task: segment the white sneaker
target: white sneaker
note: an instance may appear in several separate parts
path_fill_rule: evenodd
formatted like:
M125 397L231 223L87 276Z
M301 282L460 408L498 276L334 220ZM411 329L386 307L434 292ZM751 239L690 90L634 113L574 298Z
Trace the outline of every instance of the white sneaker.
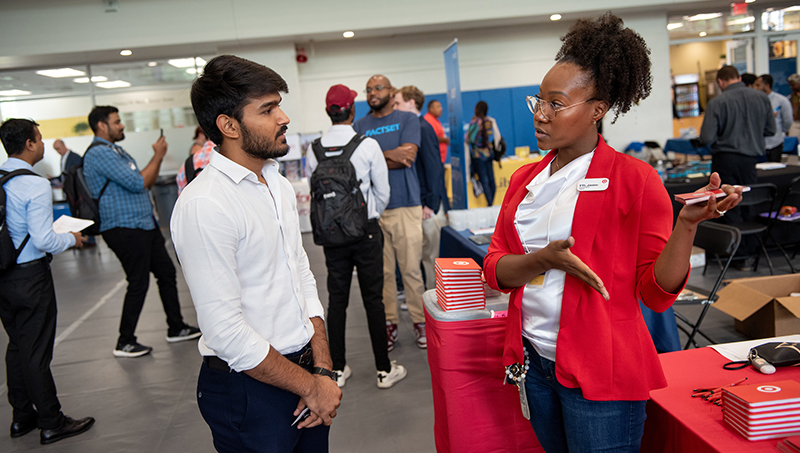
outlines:
M391 371L387 373L382 371L377 371L377 386L382 389L386 389L391 387L401 380L406 377L407 373L406 369L402 365L398 365L395 361L391 361Z
M335 375L336 379L335 379L337 384L340 388L345 386L346 381L352 374L351 368L346 364L343 370L332 370Z

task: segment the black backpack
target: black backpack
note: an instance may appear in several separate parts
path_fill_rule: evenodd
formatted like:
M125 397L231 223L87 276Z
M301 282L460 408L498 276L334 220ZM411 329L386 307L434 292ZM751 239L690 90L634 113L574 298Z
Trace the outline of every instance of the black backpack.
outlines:
M195 170L193 162L193 155L190 155L184 163L184 169L186 182L187 186L204 168L199 168Z
M97 199L93 198L86 182L83 170L83 163L71 167L66 171L63 186L63 190L73 217L95 221L92 225L83 230L82 233L86 235L96 235L100 234L100 226L99 201L111 180L106 181ZM96 143L87 148L84 158L88 155L89 151L96 146L103 145L100 143Z
M340 246L354 243L365 236L368 219L367 205L360 189L360 184L350 158L355 150L366 137L358 133L344 146L326 148L321 145L320 139L316 139L312 144L312 149L319 163L310 178L311 200L310 214L313 236L315 244L325 246ZM341 155L328 157L325 153L341 151Z
M20 169L9 172L0 170L0 201L0 275L14 267L18 257L30 238L30 234L26 235L19 248L15 248L6 222L6 194L3 186L6 182L15 177L21 175L26 175L39 176L35 173L26 169Z
M492 145L493 155L493 160L500 163L501 159L506 155L507 146L503 137L501 136L497 146Z

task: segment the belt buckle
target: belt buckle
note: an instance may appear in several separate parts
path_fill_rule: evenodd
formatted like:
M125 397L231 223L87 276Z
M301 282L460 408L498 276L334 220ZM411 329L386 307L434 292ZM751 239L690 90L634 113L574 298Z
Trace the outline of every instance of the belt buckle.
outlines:
M310 347L304 351L299 358L298 363L299 366L305 366L311 363L313 355L312 350Z

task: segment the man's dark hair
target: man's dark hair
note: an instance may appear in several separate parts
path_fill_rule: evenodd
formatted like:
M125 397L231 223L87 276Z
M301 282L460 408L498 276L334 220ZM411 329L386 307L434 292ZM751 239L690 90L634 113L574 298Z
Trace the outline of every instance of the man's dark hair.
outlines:
M354 105L347 108L341 108L333 104L330 109L326 109L326 112L331 120L332 124L340 124L344 122L349 118L351 113L355 107Z
M764 74L760 76L760 77L765 84L771 89L772 89L774 81L773 77L769 74Z
M430 100L427 105L428 110L430 110L432 104L435 103L439 103L441 104L438 100L434 99L432 100Z
M639 34L629 28L625 28L621 18L608 12L596 20L579 19L561 39L563 44L556 56L557 62L574 64L586 71L591 78L595 89L593 98L607 102L610 110L616 111L612 124L622 114L627 113L631 107L650 95L652 83L650 53L645 41Z
M749 87L750 87L754 84L758 77L754 74L748 73L745 73L741 74L741 79L744 84Z
M488 105L485 101L480 101L476 104L475 109L475 115L481 118L484 118L488 113Z
M96 134L98 129L97 128L98 123L101 122L108 124L109 116L113 113L118 113L119 111L116 107L110 106L97 106L93 108L88 117L88 121L92 131Z
M719 69L716 77L718 80L727 81L737 79L740 77L738 70L732 66L726 65Z
M35 127L39 125L32 120L24 119L12 119L5 120L0 127L0 139L9 158L23 153L27 140L36 141L36 134Z
M205 132L208 139L217 144L222 144L223 135L216 124L217 117L223 114L232 117L241 123L245 106L254 98L273 93L288 93L288 87L284 79L273 70L255 62L231 55L221 55L208 62L201 76L196 79L191 88L191 102L199 124Z

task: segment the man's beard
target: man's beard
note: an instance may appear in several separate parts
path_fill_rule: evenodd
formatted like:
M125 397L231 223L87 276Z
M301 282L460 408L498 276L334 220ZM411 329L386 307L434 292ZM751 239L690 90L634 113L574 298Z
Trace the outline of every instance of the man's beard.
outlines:
M374 106L370 104L370 107L373 112L378 112L382 110L391 100L391 96L387 96L386 98L382 98L380 104Z
M263 136L251 133L242 121L241 126L243 142L242 147L243 151L248 155L255 158L264 160L269 159L274 159L285 156L289 152L290 148L288 144L279 144L277 141L279 136L288 130L288 126L282 126L279 132L273 140L269 140Z
M125 136L124 131L120 131L115 137L111 137L113 141L114 142L118 142L124 140Z

